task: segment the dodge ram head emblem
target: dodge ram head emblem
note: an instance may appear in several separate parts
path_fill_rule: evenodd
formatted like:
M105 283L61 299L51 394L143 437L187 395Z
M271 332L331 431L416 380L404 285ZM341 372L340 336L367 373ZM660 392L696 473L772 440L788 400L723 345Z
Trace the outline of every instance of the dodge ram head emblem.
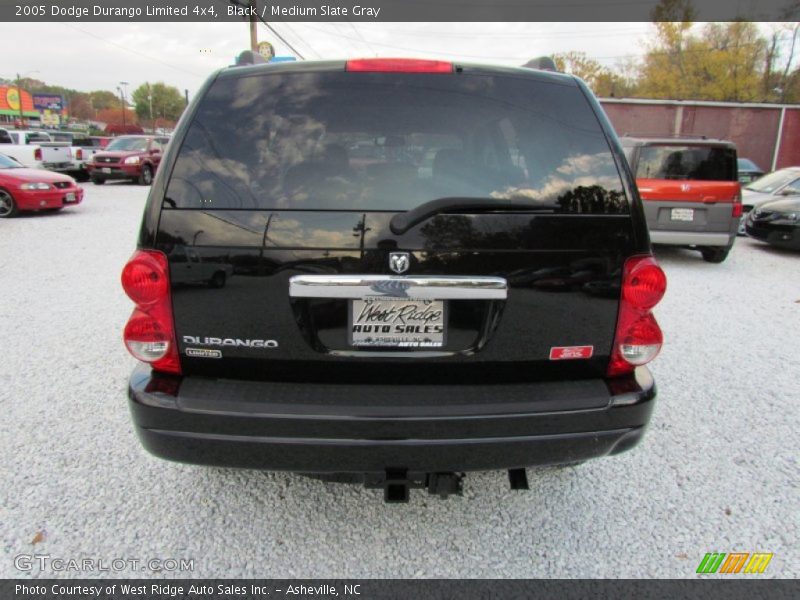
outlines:
M410 265L410 255L406 252L392 252L389 256L389 265L391 270L398 274L402 274L408 270Z

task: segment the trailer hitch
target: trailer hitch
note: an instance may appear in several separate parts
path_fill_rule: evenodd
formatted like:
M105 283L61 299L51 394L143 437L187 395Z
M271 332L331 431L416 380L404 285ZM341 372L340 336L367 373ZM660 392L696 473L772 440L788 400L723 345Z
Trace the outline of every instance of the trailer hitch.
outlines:
M384 492L384 500L388 503L405 503L409 501L410 488L427 489L429 494L438 496L443 499L451 495L463 495L463 473L445 472L426 473L422 472L410 472L404 469L387 469L384 474L375 476L366 476L365 481L365 487L373 489L383 488Z

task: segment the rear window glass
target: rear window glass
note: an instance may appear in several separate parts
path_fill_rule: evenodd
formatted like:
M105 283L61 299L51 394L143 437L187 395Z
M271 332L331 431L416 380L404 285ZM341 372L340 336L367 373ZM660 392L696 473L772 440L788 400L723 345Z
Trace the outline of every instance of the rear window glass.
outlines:
M724 147L665 145L647 145L640 148L636 177L646 179L693 180L706 181L736 181L738 177L736 151L732 148Z
M562 212L625 213L628 209L618 171L601 127L581 91L575 86L504 76L321 72L220 78L205 96L181 146L165 197L165 207L215 209L407 210L430 200L445 197L473 197L523 200L558 205Z

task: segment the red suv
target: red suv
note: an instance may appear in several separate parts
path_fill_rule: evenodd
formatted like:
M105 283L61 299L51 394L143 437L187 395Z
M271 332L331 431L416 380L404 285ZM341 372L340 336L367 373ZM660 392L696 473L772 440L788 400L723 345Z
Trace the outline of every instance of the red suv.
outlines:
M94 155L91 162L86 165L92 181L96 184L102 184L109 180L129 180L137 182L141 185L150 185L157 169L169 138L162 136L129 135L116 138L108 144L104 150Z
M741 192L738 176L736 147L732 142L702 138L663 138L659 139L621 138L621 143L634 174L643 205L652 243L683 246L700 251L704 260L718 264L724 261L733 245L742 211Z

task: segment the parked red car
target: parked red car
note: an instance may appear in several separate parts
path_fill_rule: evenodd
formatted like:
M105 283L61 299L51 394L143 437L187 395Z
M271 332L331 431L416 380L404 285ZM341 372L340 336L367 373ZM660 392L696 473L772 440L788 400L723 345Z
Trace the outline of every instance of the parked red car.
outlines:
M91 162L86 165L91 179L96 184L100 185L109 180L128 180L136 182L142 185L150 185L157 169L169 138L165 136L150 136L129 135L116 138L108 144L104 150L95 154Z
M67 206L80 203L83 198L83 191L71 177L61 174L45 170L26 168L18 162L0 153L0 218L8 218L16 216L20 211L55 211Z

